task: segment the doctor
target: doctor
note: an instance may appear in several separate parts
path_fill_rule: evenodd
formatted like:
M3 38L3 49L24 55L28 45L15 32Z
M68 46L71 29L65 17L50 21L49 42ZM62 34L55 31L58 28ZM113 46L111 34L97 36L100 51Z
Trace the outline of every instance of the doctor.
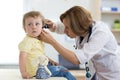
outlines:
M76 50L74 51L69 50L65 48L54 39L47 31L43 30L41 36L40 34L40 39L50 44L57 50L59 54L72 63L76 65L79 64L85 64L86 68L86 79L89 80L120 80L120 51L116 40L109 28L106 24L100 21L101 22L96 22L92 19L91 15L87 10L80 6L74 6L68 10L61 15L60 18L60 19L62 23L58 23L56 24L49 20L46 20L45 22L49 27L50 30L59 33L64 33L70 37L71 38L75 38L76 42L76 47L75 45Z

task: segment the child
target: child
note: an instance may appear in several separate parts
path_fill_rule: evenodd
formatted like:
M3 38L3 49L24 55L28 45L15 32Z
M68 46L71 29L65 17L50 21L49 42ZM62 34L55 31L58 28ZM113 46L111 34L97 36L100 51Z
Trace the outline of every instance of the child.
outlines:
M26 37L23 39L24 40L20 42L19 47L20 53L19 60L20 70L23 78L31 78L36 75L36 72L38 68L38 64L42 65L41 64L44 66L47 66L49 61L47 57L45 56L44 51L44 47L42 41L38 40L39 35L41 32L43 24L44 17L38 12L36 11L32 11L30 12L29 12L24 15L23 22L23 27L26 33ZM49 74L46 78L50 77L50 72L49 70ZM40 64L40 61L43 60L45 60L43 61L45 62L41 61L44 62ZM38 59L42 58L41 60L40 60ZM44 65L42 64L44 63Z
M44 49L43 42L39 40L39 35L41 34L42 28L44 24L44 18L41 14L40 12L36 11L33 11L26 13L23 18L23 27L26 33L26 37L20 42L19 47L20 52L19 61L20 70L23 78L33 78L34 76L38 79L39 78L49 78L50 76L54 77L55 76L65 77L70 80L75 80L75 78L70 74L72 73L69 73L67 69L61 66L54 66L50 64L48 64L49 61L49 63L53 62L54 63L51 59L47 58L44 53ZM52 71L52 75L51 73ZM47 69L48 68L50 69ZM42 69L44 70L41 70ZM45 74L42 74L43 73Z

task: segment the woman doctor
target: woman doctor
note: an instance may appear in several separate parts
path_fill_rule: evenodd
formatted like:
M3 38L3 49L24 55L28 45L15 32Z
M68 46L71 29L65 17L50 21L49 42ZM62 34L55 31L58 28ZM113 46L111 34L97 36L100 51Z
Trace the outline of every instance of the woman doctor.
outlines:
M96 22L92 19L91 15L87 10L80 6L74 6L68 10L61 15L60 17L61 23L56 24L49 20L45 20L47 21L45 22L49 27L50 30L59 33L63 33L67 34L70 38L75 38L76 42L76 47L75 45L76 50L74 51L69 50L65 48L54 39L47 31L43 30L41 36L40 34L40 39L50 44L57 50L59 54L72 63L76 65L81 64L85 64L86 68L86 79L89 80L120 80L120 50L119 48L116 40L109 28L106 24L100 21L101 22Z

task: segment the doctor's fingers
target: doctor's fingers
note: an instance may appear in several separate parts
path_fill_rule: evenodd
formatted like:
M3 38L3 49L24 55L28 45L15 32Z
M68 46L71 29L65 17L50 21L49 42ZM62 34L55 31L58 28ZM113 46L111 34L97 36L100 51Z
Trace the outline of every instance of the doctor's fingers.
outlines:
M48 25L49 28L53 28L54 26L53 27L54 24L55 23L48 19L45 19L44 23Z
M42 37L44 37L48 35L49 33L47 31L43 30L42 31L40 35Z
M42 40L43 42L44 35L43 30L39 36L39 40Z
M42 38L44 42L51 43L55 41L54 37L49 33L45 31L42 31Z
M50 25L54 23L50 20L48 19L47 18L46 20L45 18L44 23Z
M40 35L40 39L44 41L47 39L49 39L50 34L46 31L44 30L43 29Z
M46 37L52 37L50 33L44 30L42 30L41 35L45 36Z
M47 31L43 30L42 29L42 33L49 33Z

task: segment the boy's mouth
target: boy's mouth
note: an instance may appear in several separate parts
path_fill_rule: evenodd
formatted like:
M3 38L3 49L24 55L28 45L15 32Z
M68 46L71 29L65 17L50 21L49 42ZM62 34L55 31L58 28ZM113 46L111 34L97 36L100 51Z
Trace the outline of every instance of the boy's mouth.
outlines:
M34 33L36 33L36 31L31 32Z

